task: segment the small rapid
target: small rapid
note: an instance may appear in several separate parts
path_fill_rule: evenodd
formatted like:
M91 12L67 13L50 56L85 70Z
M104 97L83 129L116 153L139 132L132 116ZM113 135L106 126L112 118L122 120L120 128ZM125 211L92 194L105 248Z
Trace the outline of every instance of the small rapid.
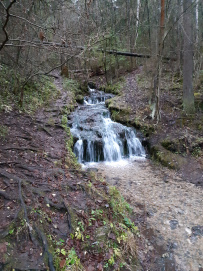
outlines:
M77 108L69 117L68 123L71 129L74 140L74 145L73 150L80 163L94 162L98 162L102 161L109 162L122 161L123 159L137 157L145 157L145 151L140 141L136 135L136 129L122 125L111 120L109 111L105 105L105 101L113 97L113 94L107 94L102 91L91 89L89 90L90 95L84 98L84 104Z

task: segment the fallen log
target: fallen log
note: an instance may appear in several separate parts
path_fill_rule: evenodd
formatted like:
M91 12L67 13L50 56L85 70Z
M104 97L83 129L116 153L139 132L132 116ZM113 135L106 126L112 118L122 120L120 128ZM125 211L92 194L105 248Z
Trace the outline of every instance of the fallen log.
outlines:
M51 46L55 48L59 47L60 48L67 48L72 50L75 49L82 50L82 51L86 50L91 51L92 49L92 47L78 46L73 47L66 43L61 43L45 41L41 42L37 41L30 42L25 40L21 40L22 43L33 43L40 46ZM105 53L109 54L126 56L130 57L147 58L156 57L156 55L141 54L128 52L123 52L115 50L106 50L98 48L97 47L96 51ZM165 60L170 61L168 60L176 61L177 59L178 58L170 57L164 57L163 55L162 59ZM14 44L9 44L9 46L14 46ZM15 41L14 39L13 41ZM6 45L8 45L7 43Z

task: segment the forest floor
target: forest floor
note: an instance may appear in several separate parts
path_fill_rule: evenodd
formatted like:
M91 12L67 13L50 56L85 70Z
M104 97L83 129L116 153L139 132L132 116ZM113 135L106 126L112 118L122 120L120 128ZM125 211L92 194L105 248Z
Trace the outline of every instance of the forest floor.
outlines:
M157 270L156 259L160 257L159 253L155 251L146 251L144 247L144 239L140 237L136 226L129 219L129 206L114 189L111 189L103 179L95 177L94 172L81 170L71 153L69 143L71 139L69 132L66 128L67 122L67 114L70 106L74 110L73 93L63 89L61 76L55 82L56 87L61 93L60 97L45 108L39 110L33 115L29 115L18 110L5 111L0 113L0 123L4 130L1 135L0 150L0 270L66 270L66 265L71 265L72 270L85 270L89 271L100 270L147 270L149 263L154 266L153 271ZM138 216L132 214L133 221Z
M110 196L107 183L117 185L121 192L133 207L135 212L132 219L141 231L141 237L136 239L139 263L125 267L120 270L173 270L176 264L178 269L174 270L195 271L202 270L203 265L202 244L203 233L202 208L202 179L201 132L200 128L202 115L198 112L197 120L190 120L189 125L195 125L196 129L179 122L177 130L176 122L180 117L179 113L176 119L174 110L169 115L162 111L162 119L159 126L152 125L148 115L147 99L145 90L137 86L137 78L138 70L125 76L125 84L122 90L122 95L114 98L111 104L112 117L119 121L135 126L144 127L145 140L152 150L155 146L153 154L163 163L173 163L175 169L163 169L158 165L154 165L150 161L129 163L130 168L116 169L109 169L99 165L98 177L89 172L78 169L67 155L66 141L70 138L61 123L62 115L68 113L63 109L73 102L71 93L63 91L60 79L55 81L56 86L61 92L61 97L45 109L41 109L33 116L15 111L0 113L0 124L7 128L5 137L1 138L0 151L0 210L1 214L0 231L0 270L8 270L12 267L21 270L47 270L49 265L50 270L54 270L52 266L58 264L58 270L64 269L64 259L68 257L78 265L77 257L69 255L63 255L64 250L69 251L73 246L81 262L87 271L102 270L112 257L116 258L114 251L106 248L105 244L115 239L115 234L111 227L107 227L108 237L101 242L101 246L97 247L97 242L103 233L98 238L98 228L102 227L104 218L114 224L113 211L109 203ZM59 252L53 260L49 245L55 241L54 249L58 248ZM81 238L67 238L73 228L77 230L77 237L82 233ZM171 104L176 101L173 94L167 98L170 104L167 108L172 108ZM168 136L167 149L160 144ZM130 255L133 247L125 247L126 255ZM164 160L165 152L173 156ZM96 218L94 210L102 210ZM114 269L118 269L116 259ZM101 176L105 177L106 181L101 180ZM97 77L94 82L100 82ZM88 250L89 243L93 244ZM44 259L45 254L48 261ZM90 217L92 222L90 226Z

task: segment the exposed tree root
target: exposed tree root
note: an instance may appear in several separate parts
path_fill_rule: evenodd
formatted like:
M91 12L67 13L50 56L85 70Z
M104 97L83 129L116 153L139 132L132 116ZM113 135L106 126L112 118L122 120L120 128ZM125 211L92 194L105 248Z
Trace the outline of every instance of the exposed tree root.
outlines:
M15 215L14 219L13 220L5 230L1 231L0 232L0 239L2 239L6 237L9 233L10 226L15 223L21 210L23 209L21 208L20 208Z
M21 180L20 178L18 183L19 189L19 196L22 208L23 208L25 220L26 220L26 225L27 225L30 238L33 243L36 244L36 241L32 233L33 229L32 226L31 226L28 218L26 206L24 202L22 194Z
M48 260L49 270L51 271L55 271L53 260L53 257L51 253L49 252L47 240L45 236L41 230L34 225L34 228L41 240L43 245L44 251L47 255L48 256Z
M2 148L4 150L14 150L25 151L30 150L31 151L38 152L39 150L40 149L29 147L19 147L13 146L10 146Z
M39 127L39 128L44 131L47 135L53 137L53 135L49 132L47 128L43 126Z
M6 170L0 170L0 176L6 177L7 179L16 181L17 183L22 182L22 181L23 180L18 177L5 171ZM33 183L33 182L27 179L26 180L27 182L32 183Z
M64 200L63 203L66 209L67 213L67 221L70 233L72 231L71 218L69 211L68 206Z
M70 232L72 231L71 218L69 210L67 205L63 199L63 202L60 204L56 204L51 201L46 197L45 198L46 203L50 205L52 207L58 210L65 210L67 213L67 219L68 227Z
M20 135L16 136L16 137L24 139L30 141L32 141L32 137L26 136L21 135L23 136L21 136Z
M10 196L5 192L1 190L0 191L0 197L3 197L5 199L10 200L14 200L17 199Z

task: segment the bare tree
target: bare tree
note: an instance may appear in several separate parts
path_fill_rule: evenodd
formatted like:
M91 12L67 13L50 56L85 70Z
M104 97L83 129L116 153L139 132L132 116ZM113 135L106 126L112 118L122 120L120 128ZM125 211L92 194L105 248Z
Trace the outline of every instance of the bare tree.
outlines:
M183 17L183 21L184 25L183 24L184 46L183 73L183 106L186 113L194 113L194 101L193 80L193 10L194 8L192 0L184 0L183 3L184 13Z

